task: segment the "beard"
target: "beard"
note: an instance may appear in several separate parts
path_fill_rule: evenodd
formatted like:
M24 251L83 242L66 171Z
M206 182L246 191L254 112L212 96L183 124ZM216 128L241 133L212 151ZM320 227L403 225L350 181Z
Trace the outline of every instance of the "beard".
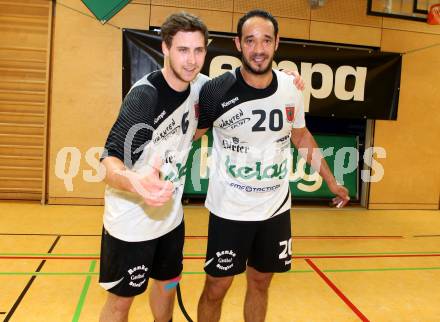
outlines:
M184 76L174 67L173 63L170 58L169 62L170 70L174 75L176 78L183 82L189 83L190 82L197 76L198 72L194 74L194 77L189 80L184 78Z
M244 55L242 53L242 59L241 59L243 67L249 72L257 75L261 75L265 74L270 70L272 69L273 55L269 60L267 66L262 69L258 69L254 68Z

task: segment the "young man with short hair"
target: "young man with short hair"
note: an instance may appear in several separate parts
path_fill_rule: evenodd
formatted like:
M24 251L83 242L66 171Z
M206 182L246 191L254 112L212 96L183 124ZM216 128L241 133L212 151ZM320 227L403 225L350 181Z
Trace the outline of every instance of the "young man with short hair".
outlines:
M124 99L119 115L109 134L105 147L108 155L101 160L107 171L106 176L105 207L101 249L100 285L109 292L100 317L100 322L127 321L129 310L134 298L146 290L149 278L154 279L150 295L150 306L156 322L169 322L172 318L175 294L174 282L179 279L182 271L184 232L183 211L181 203L185 177L185 165L197 125L197 107L199 90L208 77L199 74L204 62L208 40L208 29L199 18L187 13L179 13L169 16L161 27L162 45L165 60L163 69L148 74L135 83Z
M201 136L209 128L213 127L213 145L211 173L205 206L210 210L207 253L205 265L206 277L204 289L199 301L198 322L215 322L220 320L222 302L235 276L246 271L247 287L244 308L244 317L246 322L257 322L264 321L267 309L268 289L274 272L287 272L291 266L291 226L290 219L291 197L288 180L291 167L290 141L299 149L308 151L305 156L308 163L312 163L326 182L330 190L336 195L334 202L343 207L348 201L348 192L345 187L338 185L325 160L312 160L313 151L317 150L317 144L305 125L302 93L293 86L292 77L272 69L272 61L279 42L278 23L270 13L260 10L251 10L239 20L237 28L236 47L242 54L242 66L213 79L205 84L200 93L200 115L196 137Z

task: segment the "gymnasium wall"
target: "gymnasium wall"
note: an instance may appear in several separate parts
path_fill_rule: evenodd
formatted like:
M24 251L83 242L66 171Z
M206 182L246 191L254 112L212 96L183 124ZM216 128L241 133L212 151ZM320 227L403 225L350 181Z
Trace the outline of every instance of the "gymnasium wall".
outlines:
M0 171L0 199L12 199L41 200L45 193L45 186L44 182L46 166L46 131L49 84L50 48L52 13L52 7L50 2L46 0L20 0L14 1L0 0Z
M423 23L370 16L366 15L366 0L349 0L327 1L323 8L310 9L308 0L291 1L199 0L172 0L164 1L134 0L109 22L116 26L102 25L97 21L75 11L90 14L86 7L78 0L63 0L59 2L71 8L56 4L53 37L51 102L50 111L50 145L47 199L49 203L90 204L102 204L103 184L86 182L83 177L93 178L96 173L86 160L86 154L93 155L91 148L103 146L107 134L118 113L121 101L122 35L118 27L143 29L160 25L166 16L175 11L183 10L198 14L212 31L234 32L236 23L243 12L258 7L271 11L279 19L281 36L285 37L381 47L385 51L403 52L440 43L440 26L430 26ZM438 164L440 159L440 120L438 111L440 91L440 46L404 55L398 121L377 121L374 134L374 145L386 148L388 158L379 160L385 168L385 175L382 181L372 184L370 194L370 208L381 209L438 209L440 192L440 172ZM57 154L67 146L82 160L78 169L56 167ZM56 176L56 171L78 173L72 180L71 191L67 191L65 182Z

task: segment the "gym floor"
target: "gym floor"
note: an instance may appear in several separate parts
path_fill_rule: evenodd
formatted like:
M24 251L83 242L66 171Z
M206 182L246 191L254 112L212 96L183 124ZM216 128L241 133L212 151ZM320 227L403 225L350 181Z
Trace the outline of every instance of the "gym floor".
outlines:
M267 322L303 321L440 321L440 211L370 210L353 207L342 209L294 207L292 211L293 246L293 266L290 272L276 275L271 286ZM100 237L103 207L87 206L42 206L38 204L3 202L0 207L0 321L96 321L107 294L98 284ZM195 320L197 303L204 281L203 269L206 241L208 212L203 206L185 206L186 234L184 269L181 287L184 305L190 316ZM246 279L241 275L236 277L223 305L222 321L243 321L242 312ZM146 293L135 299L130 315L129 321L153 321ZM173 322L186 321L176 302Z

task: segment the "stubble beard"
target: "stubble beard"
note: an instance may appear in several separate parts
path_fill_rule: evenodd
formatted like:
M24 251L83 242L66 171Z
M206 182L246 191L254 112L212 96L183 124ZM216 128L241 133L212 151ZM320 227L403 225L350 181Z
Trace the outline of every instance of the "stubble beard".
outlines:
M242 53L242 64L245 69L249 72L256 75L262 75L267 73L272 69L273 57L270 59L267 65L264 69L260 70L255 69L245 57Z

